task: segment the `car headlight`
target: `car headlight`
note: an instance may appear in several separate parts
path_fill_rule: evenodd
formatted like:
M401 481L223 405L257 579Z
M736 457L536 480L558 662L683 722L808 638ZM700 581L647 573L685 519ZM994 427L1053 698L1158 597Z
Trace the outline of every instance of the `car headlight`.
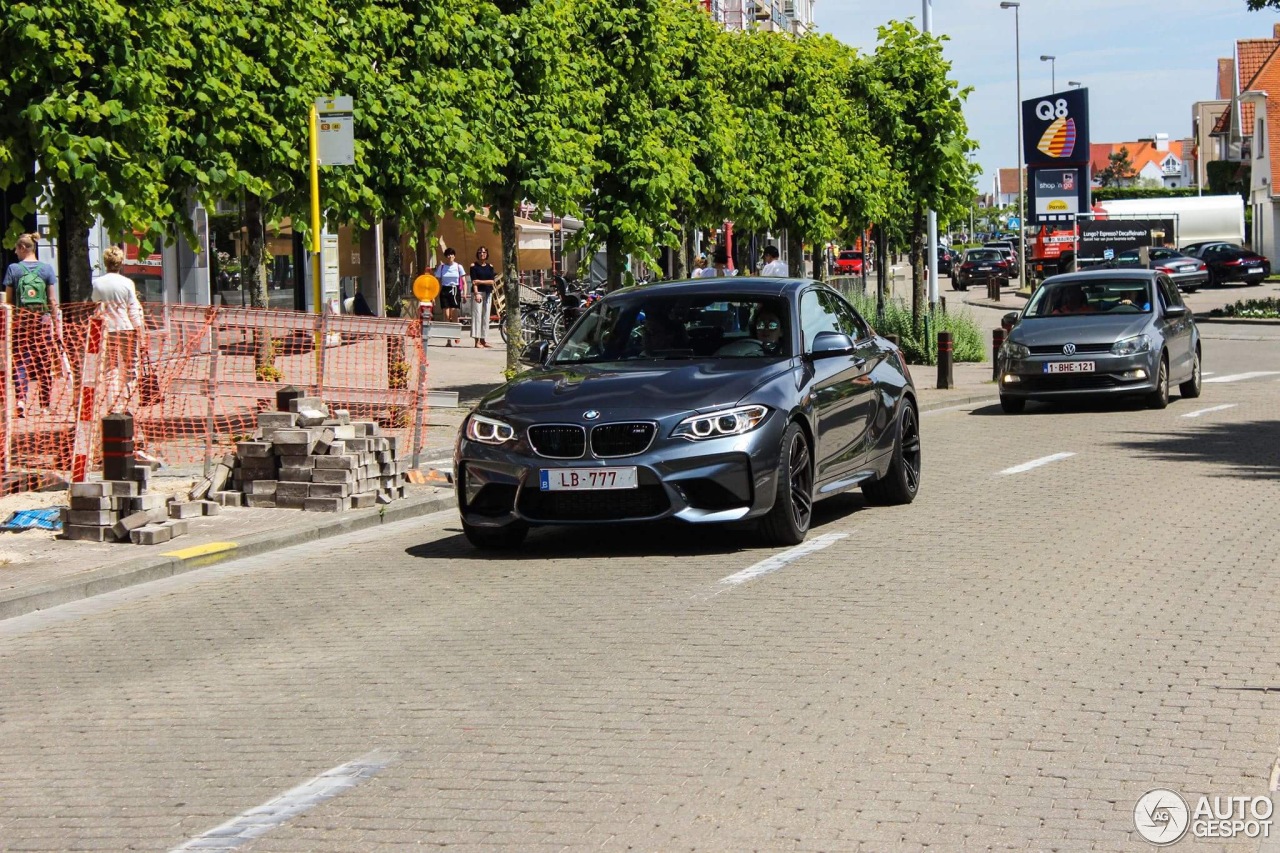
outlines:
M1020 359L1029 357L1031 353L1029 348L1024 345L1010 340L1006 340L1002 347L1003 353L1007 358L1011 358Z
M691 417L684 420L676 427L672 434L694 440L711 439L743 434L755 429L763 422L768 412L768 407L753 405L734 408Z
M500 445L515 439L515 429L503 421L477 414L471 414L466 422L465 433L468 439L481 443L493 445Z
M1120 340L1115 343L1111 348L1111 353L1115 355L1131 355L1149 351L1151 347L1150 343L1150 339L1147 335L1143 334Z

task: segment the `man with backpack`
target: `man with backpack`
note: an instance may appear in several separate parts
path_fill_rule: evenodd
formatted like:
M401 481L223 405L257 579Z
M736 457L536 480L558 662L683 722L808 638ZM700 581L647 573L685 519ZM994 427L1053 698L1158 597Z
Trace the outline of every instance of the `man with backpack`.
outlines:
M25 417L30 378L32 373L39 384L40 407L45 410L50 409L53 387L52 366L61 362L61 328L56 273L51 265L39 260L36 252L37 238L36 234L22 234L14 248L19 261L9 265L4 274L2 285L11 306L15 306L13 346L18 417Z

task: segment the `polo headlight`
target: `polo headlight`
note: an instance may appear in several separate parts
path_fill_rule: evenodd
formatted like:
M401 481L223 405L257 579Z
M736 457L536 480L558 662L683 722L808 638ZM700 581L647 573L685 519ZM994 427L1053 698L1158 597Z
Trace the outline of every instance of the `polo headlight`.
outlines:
M473 414L468 417L465 429L465 434L469 440L491 445L500 445L515 439L515 429L510 425L500 420L482 415Z
M1147 352L1151 349L1150 339L1146 334L1135 336L1117 341L1111 348L1111 353L1115 355L1124 356Z
M1009 340L1007 340L1002 347L1005 357L1009 358L1020 359L1029 357L1031 353L1029 348L1022 344Z
M744 434L757 428L766 418L769 409L765 406L753 405L734 408L686 418L675 429L671 435L694 440L712 439Z

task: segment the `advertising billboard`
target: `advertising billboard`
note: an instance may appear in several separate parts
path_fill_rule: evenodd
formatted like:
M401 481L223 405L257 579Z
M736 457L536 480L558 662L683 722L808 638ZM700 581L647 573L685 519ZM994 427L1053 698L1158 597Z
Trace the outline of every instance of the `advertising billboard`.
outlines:
M1024 161L1029 165L1050 166L1056 165L1087 164L1090 158L1089 118L1088 113L1088 89L1076 88L1048 96L1022 101Z
M1079 169L1049 169L1041 168L1032 170L1031 189L1037 221L1068 220L1081 211L1081 186L1082 182Z
M1159 246L1176 241L1175 219L1170 218L1126 219L1096 219L1082 215L1078 220L1079 232L1078 259L1096 261L1108 260L1125 251L1146 246Z

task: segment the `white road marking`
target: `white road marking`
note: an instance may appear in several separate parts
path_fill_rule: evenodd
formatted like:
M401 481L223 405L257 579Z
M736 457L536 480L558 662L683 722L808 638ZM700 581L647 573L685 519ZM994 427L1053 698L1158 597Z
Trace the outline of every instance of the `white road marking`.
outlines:
M999 472L1000 475L1009 475L1023 473L1044 465L1069 458L1077 454L1073 452L1062 452L1039 458L1016 466L1005 469Z
M1202 371L1202 377L1207 377L1216 375L1216 373L1214 372L1206 372Z
M760 562L748 568L721 579L720 584L738 585L783 568L798 559L811 553L827 548L839 540L848 537L847 533L829 533L814 538L802 544Z
M1280 371L1255 371L1236 374L1232 374L1224 376L1216 376L1202 381L1209 383L1227 383L1275 375Z
M1206 414L1214 412L1221 411L1236 407L1237 404L1225 404L1203 409L1184 414L1180 417L1187 418L1194 418Z
M315 806L352 788L377 774L395 759L395 754L376 750L352 761L335 767L271 800L264 804L244 812L235 818L173 849L172 853L191 850L233 850L262 836Z

